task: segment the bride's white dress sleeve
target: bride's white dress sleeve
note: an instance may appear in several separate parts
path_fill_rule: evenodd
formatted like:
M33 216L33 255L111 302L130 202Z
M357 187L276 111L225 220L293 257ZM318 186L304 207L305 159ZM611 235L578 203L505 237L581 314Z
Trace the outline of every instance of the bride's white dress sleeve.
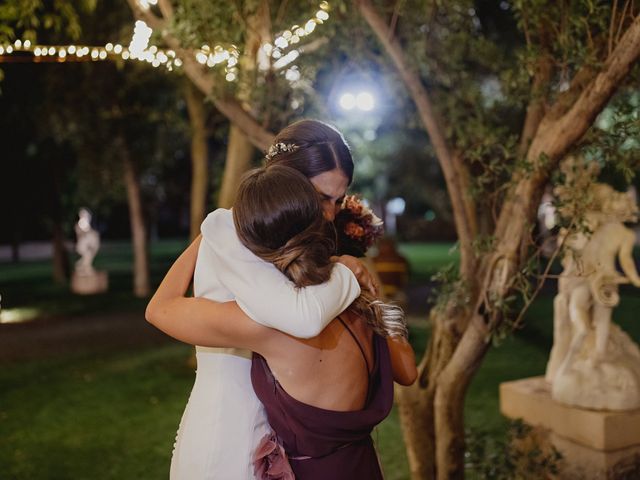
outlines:
M256 322L299 338L309 338L317 336L328 324L351 304L360 294L360 287L353 273L346 267L339 263L334 266L330 280L324 284L298 289L273 265L260 259L241 244L235 230L231 210L219 209L209 214L202 225L203 241L207 243L216 259L216 265L224 274L221 278L222 283L231 291L241 309Z

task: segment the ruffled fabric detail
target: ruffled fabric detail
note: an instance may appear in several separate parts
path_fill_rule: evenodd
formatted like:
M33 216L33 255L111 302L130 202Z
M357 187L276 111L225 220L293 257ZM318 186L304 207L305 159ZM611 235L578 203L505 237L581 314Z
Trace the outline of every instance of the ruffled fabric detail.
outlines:
M295 476L289 463L288 458L283 447L278 440L274 432L264 436L257 447L253 458L254 474L258 480L295 480Z

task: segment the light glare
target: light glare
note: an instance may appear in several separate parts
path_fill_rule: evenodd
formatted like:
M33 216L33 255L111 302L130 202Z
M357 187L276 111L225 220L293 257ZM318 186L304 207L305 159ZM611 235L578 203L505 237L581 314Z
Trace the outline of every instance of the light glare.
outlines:
M365 111L372 111L375 105L375 101L372 94L368 92L360 92L356 98L356 104L359 109Z
M339 103L341 107L345 110L352 110L356 105L356 97L351 93L344 93L340 98Z

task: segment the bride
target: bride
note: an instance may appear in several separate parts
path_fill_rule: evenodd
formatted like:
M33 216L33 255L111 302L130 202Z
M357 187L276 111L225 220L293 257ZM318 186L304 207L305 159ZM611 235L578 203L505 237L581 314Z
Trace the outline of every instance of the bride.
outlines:
M257 257L239 242L233 222L231 210L219 209L210 214L201 226L202 240L198 252L194 278L194 293L196 297L223 302L236 301L232 306L220 314L223 321L232 322L245 314L255 321L299 338L310 338L319 334L327 324L348 307L361 292L356 276L367 288L372 289L372 281L365 268L352 258L343 256L335 267L326 283L299 289L272 265ZM171 480L233 479L253 479L249 458L268 428L264 408L255 395L250 383L251 351L232 348L212 348L196 346L197 368L196 379L179 427L171 463ZM266 157L269 165L286 165L303 173L312 183L320 196L325 218L332 220L352 179L353 163L348 146L340 133L324 123L312 120L304 120L291 125L278 134ZM175 321L189 318L186 313L177 315Z

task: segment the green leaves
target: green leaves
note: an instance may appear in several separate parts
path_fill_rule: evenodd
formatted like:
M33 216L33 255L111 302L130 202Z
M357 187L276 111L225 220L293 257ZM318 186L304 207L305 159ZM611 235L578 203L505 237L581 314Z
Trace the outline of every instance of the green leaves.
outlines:
M35 41L37 32L42 33L48 31L65 39L65 41L76 40L80 37L81 29L80 14L93 11L96 6L96 0L83 0L72 2L61 0L56 0L52 2L46 2L42 0L4 0L0 6L0 43L11 42L17 38Z
M465 467L468 472L473 474L473 478L490 480L537 479L549 478L558 473L558 464L562 460L562 456L556 448L543 441L539 434L531 427L520 420L511 421L506 438L496 439L487 432L478 430L467 431L467 446L465 456Z
M633 181L640 164L640 91L630 88L621 92L600 115L581 143L580 148L581 153L603 167L603 177L621 189L627 186Z

